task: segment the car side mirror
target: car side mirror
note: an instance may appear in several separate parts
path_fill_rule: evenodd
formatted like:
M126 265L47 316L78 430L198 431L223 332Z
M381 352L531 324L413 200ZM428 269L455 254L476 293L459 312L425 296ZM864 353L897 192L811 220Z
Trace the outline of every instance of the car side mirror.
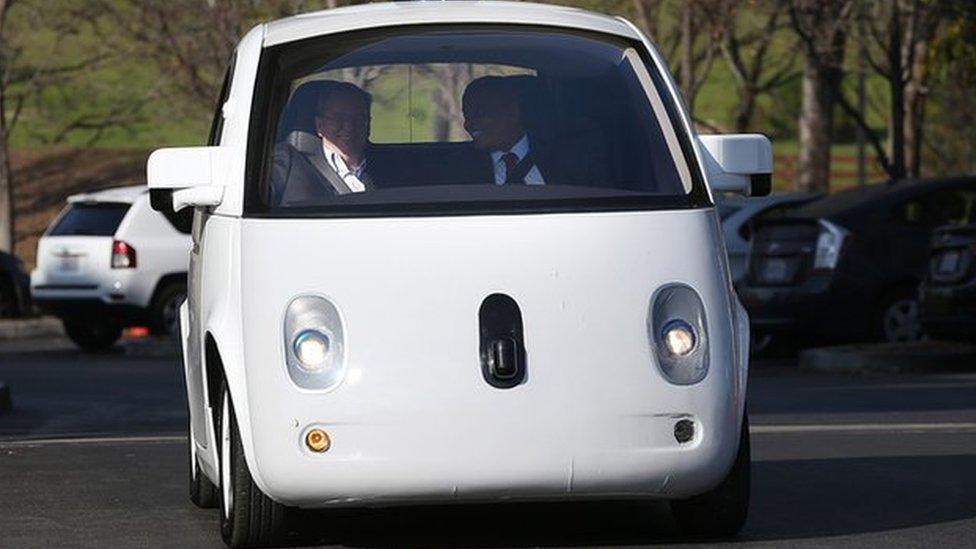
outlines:
M158 149L151 154L147 163L147 178L152 208L163 213L173 213L187 207L208 206L216 206L220 204L233 164L234 150L229 147L205 146L207 147L187 147Z
M768 138L760 134L732 134L728 135L703 135L699 136L709 184L713 191L733 192L747 196L765 196L771 193L771 179L773 163L772 147Z

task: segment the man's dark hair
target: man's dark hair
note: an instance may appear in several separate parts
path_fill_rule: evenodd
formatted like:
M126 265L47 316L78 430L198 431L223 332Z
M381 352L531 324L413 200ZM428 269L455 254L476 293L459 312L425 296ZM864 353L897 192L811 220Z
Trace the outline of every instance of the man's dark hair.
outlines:
M347 82L326 80L328 81L322 81L323 87L320 92L315 109L316 116L321 116L328 100L335 95L340 94L349 94L354 96L361 100L366 106L368 111L371 109L372 99L372 95L353 84Z
M517 79L511 77L501 76L485 76L476 79L470 82L465 89L464 95L475 92L483 92L495 97L507 97L514 100L519 100L519 89Z

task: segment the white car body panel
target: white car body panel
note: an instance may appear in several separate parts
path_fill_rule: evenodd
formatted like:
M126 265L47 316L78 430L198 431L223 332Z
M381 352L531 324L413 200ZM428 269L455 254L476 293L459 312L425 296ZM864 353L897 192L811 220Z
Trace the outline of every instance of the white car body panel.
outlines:
M243 450L256 484L271 498L290 505L317 507L510 499L570 499L613 496L676 498L701 493L715 486L729 470L736 451L745 400L749 334L748 319L732 288L719 225L713 209L638 212L355 219L242 219L247 132L261 48L309 37L372 27L464 22L550 25L608 33L642 40L663 75L689 136L695 135L671 74L654 46L626 21L568 8L504 2L440 2L360 6L294 17L252 29L240 43L219 146L232 148L237 156L221 204L195 223L184 344L192 440L201 469L209 479L218 479L207 369L206 340L215 340L238 421ZM283 330L285 306L299 295L322 295L335 303L344 321L347 369L343 383L326 392L298 388L286 372ZM655 291L671 283L687 284L699 294L706 310L710 367L704 380L688 387L668 383L658 368L647 335L648 306ZM525 383L507 391L493 388L483 380L478 355L478 306L494 291L513 296L523 314L528 373ZM301 435L310 425L323 426L334 444L326 454L313 455L302 446ZM674 422L687 416L699 422L695 440L684 445L674 441Z
M315 507L338 503L392 502L431 498L468 499L594 495L688 496L716 485L730 467L738 438L737 420L744 396L736 350L733 306L718 247L705 245L689 251L685 241L710 242L718 229L710 211L666 212L412 219L284 221L246 220L242 225L241 287L261 289L241 292L244 363L263 366L247 368L248 424L254 443L249 449L252 474L267 493L287 504ZM705 380L691 388L669 384L657 370L645 330L648 308L653 291L678 280L699 292L707 310L711 368ZM340 386L327 392L301 390L286 373L282 335L284 310L291 299L302 294L326 294L344 316L348 373ZM482 378L478 352L478 308L485 297L497 291L512 296L520 306L525 329L527 382L507 392L490 387ZM332 434L333 448L321 457L302 450L300 433L309 425L320 425ZM674 421L681 416L696 419L703 437L687 446L673 440ZM647 239L646 234L682 233L682 239ZM331 243L323 254L309 253L326 240Z
M31 289L33 297L40 300L76 300L96 299L106 304L148 308L158 283L163 276L186 273L190 238L179 232L160 214L151 209L145 187L141 185L73 196L68 199L69 203L130 203L131 207L122 220L113 236L43 236L39 239L36 258L37 266L31 273ZM112 240L122 240L136 249L137 267L130 269L111 269ZM60 266L60 259L65 256L78 257L78 269L65 272Z
M445 23L462 23L540 25L579 29L618 35L633 39L639 39L639 34L616 18L574 8L524 2L467 1L463 2L420 2L414 3L398 2L347 7L304 14L268 23L264 45L270 46L321 35L380 27Z

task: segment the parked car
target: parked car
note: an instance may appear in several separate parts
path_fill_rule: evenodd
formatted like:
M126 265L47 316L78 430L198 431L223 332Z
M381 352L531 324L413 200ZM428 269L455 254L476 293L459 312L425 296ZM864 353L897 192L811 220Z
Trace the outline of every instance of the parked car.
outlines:
M934 338L940 339L976 342L976 193L971 193L969 199L969 219L975 222L967 225L942 227L933 233L927 274L920 292L920 319L925 332Z
M750 251L752 243L754 225L766 218L781 216L790 210L821 197L822 193L791 193L772 194L764 197L716 197L716 206L721 222L733 280L737 286L745 276L748 270Z
M37 265L31 274L31 292L35 303L43 311L61 318L67 335L83 349L94 351L107 349L118 340L124 327L136 324L148 325L155 334L179 333L178 308L186 296L186 276L190 246L188 214L167 218L151 209L146 186L138 185L70 196L67 205L38 242Z
M28 315L31 308L29 286L29 278L24 269L23 262L15 256L5 252L0 252L0 318L9 318Z
M636 27L624 20L556 6L497 2L415 2L356 6L276 21L253 29L239 43L215 115L210 146L156 150L147 163L153 206L163 211L195 210L188 299L181 312L190 420L190 498L198 506L218 506L223 539L231 546L274 543L292 509L547 499L560 500L627 497L670 500L677 523L689 533L728 535L742 527L748 505L749 433L745 410L749 320L732 291L708 184L715 191L768 194L772 159L770 143L763 135L697 136L661 56ZM433 123L460 99L469 139Z
M838 341L877 339L895 342L917 340L923 336L918 318L917 291L928 262L928 243L932 228L964 218L967 195L976 189L976 178L952 178L936 180L873 185L838 192L791 211L788 215L762 224L757 230L748 276L739 288L740 297L750 313L754 329L776 334L788 332Z

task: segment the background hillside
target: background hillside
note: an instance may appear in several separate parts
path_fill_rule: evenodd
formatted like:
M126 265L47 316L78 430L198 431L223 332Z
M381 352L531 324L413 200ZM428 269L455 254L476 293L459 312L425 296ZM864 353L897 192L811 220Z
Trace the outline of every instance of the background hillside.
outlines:
M15 254L29 266L33 266L36 249L36 241L63 207L67 196L82 192L145 182L145 162L150 150L134 148L116 149L104 147L85 149L61 147L16 150L12 156L13 173L18 184L15 189L15 201L17 217Z

